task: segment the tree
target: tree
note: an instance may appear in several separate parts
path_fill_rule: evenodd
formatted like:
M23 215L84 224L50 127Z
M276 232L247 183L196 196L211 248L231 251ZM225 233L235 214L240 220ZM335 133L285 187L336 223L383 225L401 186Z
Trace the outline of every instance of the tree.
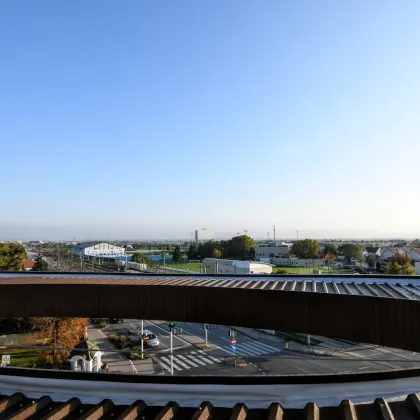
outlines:
M132 261L136 263L148 264L150 260L148 256L146 256L143 254L139 252L135 252L137 253L132 254Z
M360 244L344 244L339 247L339 251L345 256L348 264L350 264L352 259L359 260L363 259L362 258L362 248Z
M368 255L366 259L366 261L368 265L371 268L369 269L373 269L375 267L376 261L374 256L372 255Z
M233 238L223 243L223 247L226 251L224 257L227 257L241 259L246 259L248 254L254 246L254 242L252 238L247 235L240 235Z
M334 254L334 256L337 252L338 247L336 243L334 241L333 243L329 243L325 245L324 250L324 254Z
M316 240L306 239L304 240L298 241L294 243L291 249L292 254L299 258L306 259L310 259L319 257L320 252L320 248L318 243Z
M23 261L27 258L27 255L25 249L22 245L18 244L0 244L0 270L13 271L20 271L23 265Z
M181 254L180 247L177 245L174 250L172 257L174 263L179 263L181 259Z
M197 247L195 243L192 243L189 248L187 253L188 259L193 259L197 258Z
M48 263L43 259L41 254L38 254L37 259L36 257L35 263L32 269L32 271L39 271L43 272L48 271Z
M217 249L214 249L213 252L213 258L220 259L222 257L222 253L221 250Z
M414 275L416 271L414 267L411 264L411 260L407 261L405 261L402 265L397 262L398 261L392 260L390 259L387 264L385 271L386 274L407 275Z
M82 341L87 328L88 320L87 318L66 318L44 317L42 318L36 318L34 321L33 327L37 341L43 345L52 346L59 348L70 348L74 347ZM59 351L53 350L52 355L50 350L41 351L40 358L44 364L50 364L56 367L63 364L67 359L71 351Z
M391 262L396 262L401 266L408 262L410 265L412 261L410 258L409 258L399 253L397 253L388 259L388 263Z

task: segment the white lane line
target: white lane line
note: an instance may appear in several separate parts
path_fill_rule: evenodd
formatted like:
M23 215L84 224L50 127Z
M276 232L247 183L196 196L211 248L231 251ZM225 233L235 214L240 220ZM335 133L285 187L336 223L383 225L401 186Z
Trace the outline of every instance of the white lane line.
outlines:
M138 372L136 368L131 359L128 359L132 366L133 371L137 374L138 374ZM99 329L99 332L107 339L106 335L100 330L102 329ZM110 346L111 349L114 346ZM120 354L119 356L121 357Z
M369 367L367 366L358 368L359 370L366 369Z
M228 350L222 347L221 347L218 349L226 353L227 353L231 356L233 355L232 350Z
M194 358L194 362L196 362L202 365L202 366L206 366L206 363L205 363L200 360L199 359L196 355L197 353L195 352L191 352L196 356Z
M274 352L277 351L277 352L281 350L280 349L257 341L256 343L257 343L256 345L263 347L261 348L266 348Z
M178 355L178 357L183 359L186 363L188 363L194 367L198 367L200 366L194 363L194 362L182 355Z
M159 359L159 363L162 367L170 372L170 367L165 364L165 363L160 360Z
M220 338L231 343L231 340L229 339L227 339L223 337L218 337Z
M216 362L216 363L220 363L223 362L219 359L207 353L202 350L199 350L199 352L205 355Z
M239 349L236 349L235 351L235 355L244 356L250 356L249 354Z
M214 362L208 358L207 358L203 356L197 356L197 357L206 362L209 364L214 364Z
M183 362L174 356L174 361L176 361L176 363L182 366L186 369L190 369L191 367L188 365L187 365Z
M170 367L171 364L170 359L169 359L165 357L161 357L161 359L162 359L168 363ZM172 363L174 368L175 369L179 371L183 370L175 364L175 362Z
M279 350L264 348L266 347L259 346L257 343L253 344L255 343L246 342L248 343L243 343L242 345L248 348L250 348L254 351L256 352L260 352L262 354L273 353ZM241 345L241 343L238 344Z
M153 325L162 330L166 333L168 333L169 332L165 329L154 323L149 320L146 321ZM189 345L193 345L192 344L184 339L177 336L178 335L173 335L174 340L175 338L179 340L183 341ZM204 340L191 334L187 334L198 339L201 341L205 341Z
M238 348L248 351L252 354L260 355L265 353L268 351L256 348L249 344L245 343L238 343L237 345L237 349Z

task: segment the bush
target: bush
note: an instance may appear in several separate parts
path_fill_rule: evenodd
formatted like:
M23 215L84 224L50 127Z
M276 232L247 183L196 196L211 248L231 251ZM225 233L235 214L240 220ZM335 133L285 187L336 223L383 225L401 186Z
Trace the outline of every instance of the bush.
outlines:
M132 360L140 360L142 358L140 353L131 353L129 357ZM149 359L153 357L149 354L147 354L143 353L143 359Z
M288 271L285 269L280 269L274 274L288 274Z
M99 328L105 328L108 324L105 322L103 321L99 323Z

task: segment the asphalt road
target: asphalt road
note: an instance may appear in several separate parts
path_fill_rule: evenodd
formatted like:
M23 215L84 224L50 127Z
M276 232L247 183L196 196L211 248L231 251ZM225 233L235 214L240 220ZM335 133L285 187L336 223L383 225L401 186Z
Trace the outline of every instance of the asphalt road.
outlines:
M228 326L211 325L208 334L208 348L204 346L204 325L184 322L177 328L173 338L173 366L175 375L271 375L294 374L340 374L408 368L420 365L420 354L363 344L334 346L338 341L331 340L318 349L335 350L334 356L307 354L285 350L284 342L281 338L268 336L251 329L245 329L236 336L236 350L234 355ZM161 343L158 348L150 349L145 345L145 351L153 355L153 371L157 374L170 374L171 357L170 352L170 335L167 321L145 321L143 326L157 335ZM107 330L126 334L125 330L136 331L142 323L138 320L124 320L123 323L111 325Z

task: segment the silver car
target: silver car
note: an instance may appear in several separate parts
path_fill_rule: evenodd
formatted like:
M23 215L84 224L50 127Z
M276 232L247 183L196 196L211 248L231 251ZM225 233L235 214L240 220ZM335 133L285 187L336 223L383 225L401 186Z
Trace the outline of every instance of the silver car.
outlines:
M158 347L160 343L158 338L155 334L148 330L144 330L143 339L147 346L152 347Z

